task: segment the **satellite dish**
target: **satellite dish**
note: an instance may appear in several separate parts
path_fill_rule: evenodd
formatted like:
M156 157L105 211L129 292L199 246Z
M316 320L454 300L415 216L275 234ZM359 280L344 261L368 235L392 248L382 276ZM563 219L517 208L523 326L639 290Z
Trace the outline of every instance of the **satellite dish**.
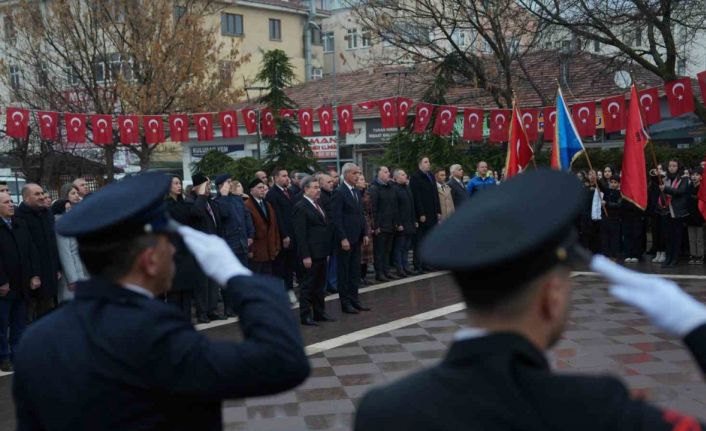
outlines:
M614 82L619 88L626 89L630 87L632 83L632 79L628 71L621 70L614 73Z

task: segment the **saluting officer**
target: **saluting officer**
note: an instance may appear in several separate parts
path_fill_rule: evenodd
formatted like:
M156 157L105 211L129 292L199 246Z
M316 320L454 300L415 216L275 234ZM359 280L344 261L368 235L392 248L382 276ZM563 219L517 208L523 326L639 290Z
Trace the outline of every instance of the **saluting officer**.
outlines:
M161 174L145 174L108 185L61 219L57 226L58 234L77 237L80 256L92 278L77 285L75 299L36 322L27 331L15 356L17 365L13 383L19 430L218 430L222 429L221 404L222 399L271 394L297 386L308 376L309 367L297 325L280 282L270 278L252 275L237 259L223 239L174 224L167 216L163 197L169 190L170 178ZM192 327L176 308L155 299L169 290L174 272L172 241L183 240L207 275L223 286L240 321L244 342L212 341Z
M670 410L665 411L630 396L623 383L613 377L553 374L543 353L559 340L566 327L571 303L571 267L591 256L577 244L578 236L573 225L582 208L584 191L572 175L555 171L531 171L515 178L495 189L471 198L472 204L466 205L430 234L422 246L422 259L434 267L451 270L466 302L472 326L457 333L448 353L440 364L385 387L372 390L360 402L355 423L355 431L419 430L694 430L701 429L696 419ZM675 283L618 267L602 255L591 259L591 269L605 275L612 283L611 294L647 313L655 325L667 332L683 338L702 368L706 371L706 307L685 293Z

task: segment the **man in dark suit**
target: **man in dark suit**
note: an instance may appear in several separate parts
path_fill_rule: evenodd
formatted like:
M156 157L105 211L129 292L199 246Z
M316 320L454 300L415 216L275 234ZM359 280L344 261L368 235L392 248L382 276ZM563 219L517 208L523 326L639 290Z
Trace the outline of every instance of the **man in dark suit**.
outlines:
M333 177L325 173L319 173L315 176L319 183L321 191L319 201L320 205L326 214L331 215L332 213L332 209L331 204L334 190L335 190ZM332 252L327 265L327 284L326 291L332 293L338 293L337 282L337 265L336 254ZM332 247L337 247L335 234L332 238Z
M453 164L449 169L450 178L447 184L451 189L451 194L455 209L458 209L461 204L466 201L469 197L466 190L466 186L463 181L464 170L460 164Z
M368 188L372 210L371 230L373 235L373 246L375 274L376 281L383 282L398 278L391 274L389 264L391 257L394 240L394 235L399 225L399 212L396 192L390 179L390 170L385 166L380 166L377 177Z
M277 393L295 387L307 377L309 368L301 337L279 280L254 275L238 261L223 239L184 226L178 227L167 217L163 199L169 186L169 178L160 173L148 173L108 185L74 208L58 222L57 233L77 237L80 255L92 278L77 285L76 298L28 327L17 351L13 391L19 430L116 430L121 429L222 430L222 400ZM156 299L169 290L174 269L173 259L174 247L170 241L184 241L208 277L225 286L240 319L236 332L243 330L244 342L213 340L193 328L176 308Z
M325 293L327 266L327 259L332 254L333 227L330 221L330 214L327 214L319 204L320 189L319 184L313 177L309 176L301 180L302 198L295 205L293 215L296 241L298 248L298 256L300 263L303 267L299 298L301 323L305 325L316 326L318 321L335 321L325 311Z
M364 216L360 193L355 186L361 171L355 163L346 163L342 169L343 180L333 195L331 204L332 212L331 217L334 225L338 243L336 249L338 287L342 311L351 314L357 314L361 311L369 311L370 308L362 304L357 296L360 284L361 252L361 243L367 245L369 240L367 223Z
M296 253L292 215L295 201L295 197L289 189L290 180L286 169L276 168L272 174L275 184L268 190L265 200L271 204L275 211L281 240L281 249L274 263L273 273L284 280L286 288L291 292L293 288L293 276L295 269L296 257Z
M421 272L426 270L430 270L426 263L422 262L419 256L419 245L422 240L431 229L438 224L441 211L436 181L431 172L431 164L429 158L425 156L419 159L418 167L418 171L411 175L410 180L410 188L414 197L415 212L418 224L418 228L414 240L414 261L415 269Z
M541 170L526 172L491 190L473 197L477 205L465 205L430 234L422 246L422 257L437 267L451 270L468 308L471 326L456 333L448 354L438 365L368 393L360 402L355 424L357 431L407 430L591 430L702 430L696 420L672 410L661 410L632 397L622 382L612 377L556 374L551 371L544 352L560 340L568 322L571 306L571 270L577 266L589 264L592 270L607 277L614 296L643 311L659 329L673 336L683 338L702 368L706 371L706 306L688 295L673 282L637 273L618 266L603 256L593 256L579 245L574 223L584 204L584 191L574 176L564 172ZM503 218L487 217L489 208ZM552 208L551 217L546 217L547 208Z

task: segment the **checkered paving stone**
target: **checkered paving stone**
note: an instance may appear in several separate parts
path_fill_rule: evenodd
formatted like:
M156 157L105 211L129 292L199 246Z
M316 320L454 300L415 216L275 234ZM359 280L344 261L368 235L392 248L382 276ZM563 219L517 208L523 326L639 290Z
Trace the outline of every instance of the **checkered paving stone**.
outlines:
M312 375L304 384L294 390L276 396L233 401L224 403L224 429L229 430L350 430L357 401L372 387L396 380L416 370L435 364L444 356L453 334L467 322L465 312L458 312L365 339L311 356ZM609 296L604 282L590 275L575 278L572 319L564 337L550 353L549 358L553 368L560 373L614 374L621 377L636 397L641 397L665 407L673 408L706 419L706 384L688 352L678 340L658 331L641 313ZM691 294L706 303L706 286L699 280L681 281L680 285Z

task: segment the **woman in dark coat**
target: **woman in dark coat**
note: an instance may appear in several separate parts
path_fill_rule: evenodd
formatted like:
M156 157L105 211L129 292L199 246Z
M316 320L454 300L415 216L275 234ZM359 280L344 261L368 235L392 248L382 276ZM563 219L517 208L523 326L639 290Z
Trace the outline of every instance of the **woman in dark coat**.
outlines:
M678 160L674 159L669 161L667 176L663 184L659 186L660 190L664 193L664 196L660 196L658 204L663 212L663 219L666 225L666 241L667 247L666 260L662 266L672 267L676 266L681 249L683 232L686 225L686 220L688 216L687 201L687 190L689 179L682 177L681 167Z

